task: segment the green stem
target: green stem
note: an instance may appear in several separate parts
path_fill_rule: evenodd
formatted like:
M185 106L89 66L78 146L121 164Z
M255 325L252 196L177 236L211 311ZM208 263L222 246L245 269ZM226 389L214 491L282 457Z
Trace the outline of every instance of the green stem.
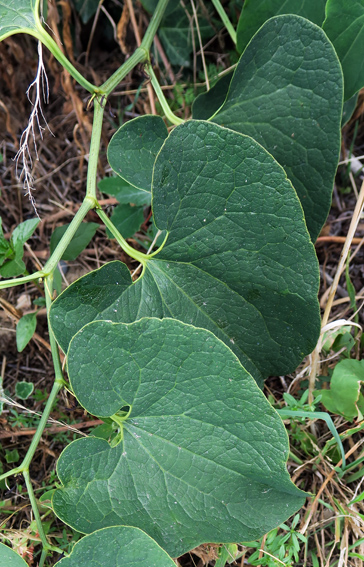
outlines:
M229 34L231 38L235 45L237 43L237 39L236 32L227 15L224 9L221 4L220 0L212 0L212 2L221 19Z
M56 379L54 383L48 399L38 426L28 450L26 455L21 465L18 469L22 472L28 469L35 452L40 441L40 439L47 424L48 419L54 403L57 396L63 384Z
M147 65L147 71L151 80L151 83L154 89L159 101L161 105L166 118L173 124L177 125L181 124L185 122L184 120L174 115L174 114L169 107L168 103L158 81L151 64L149 62Z
M98 90L103 92L107 97L114 89L134 67L140 63L143 63L149 61L149 52L151 45L169 1L170 0L159 0L158 4L154 12L151 20L145 34L140 47L136 49L133 55L128 59L124 63Z
M45 560L48 554L46 549L43 549L41 555L38 567L42 567L44 566Z
M154 11L152 18L147 29L142 41L141 46L144 49L149 52L153 41L165 11L170 0L159 0L158 4Z
M95 96L94 103L94 115L89 154L89 159L87 175L87 186L86 197L93 199L96 205L96 191L97 169L101 138L103 121L103 117L106 101L106 97L104 96L99 99Z
M28 469L25 469L23 473L29 497L36 522L39 535L43 545L43 549L49 549L49 544L46 538L43 528L41 518L39 512L37 502L34 493Z
M121 235L112 222L107 216L105 212L101 209L96 209L97 213L106 226L110 231L121 247L129 256L138 261L144 266L148 258L146 255L136 250L130 246L127 242Z
M72 239L78 228L89 211L97 205L96 199L87 195L69 226L57 246L47 263L45 265L42 271L45 276L50 275L55 269Z
M34 35L49 49L54 56L59 62L70 74L79 84L92 94L98 93L103 94L102 90L94 85L84 78L82 74L76 69L63 53L55 41L44 29L40 23L40 27L37 27L37 31Z
M126 60L124 64L100 87L106 94L107 97L122 80L129 73L133 70L135 66L142 62L145 62L148 58L148 53L143 49L139 46L130 58Z
M45 274L43 270L41 270L29 275L18 278L16 278L8 280L4 280L0 282L0 289L3 289L12 287L26 283L41 278L43 278Z

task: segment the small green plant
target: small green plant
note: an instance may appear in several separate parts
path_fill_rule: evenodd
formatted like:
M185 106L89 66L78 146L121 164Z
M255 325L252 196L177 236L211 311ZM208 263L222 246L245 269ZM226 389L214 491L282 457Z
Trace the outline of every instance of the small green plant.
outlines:
M342 17L336 26L335 10L344 2L329 0L324 24L325 2L319 2L318 10L280 15L278 1L246 32L250 2L246 0L236 32L218 0L212 2L241 54L232 77L218 83L194 105L192 119L185 121L172 113L154 72L149 52L157 29L171 64L188 65L193 48L188 13L174 2L143 0L143 4L153 15L140 46L102 86L94 86L77 71L42 25L38 0L0 0L0 40L14 33L29 33L39 40L40 71L43 44L90 95L94 113L85 199L71 222L52 236L50 258L41 270L27 275L21 259L24 243L36 227L38 218L16 228L9 243L2 237L2 276L23 276L0 282L0 289L35 281L44 285L55 380L35 435L22 463L1 475L0 479L23 474L42 547L39 567L43 567L49 553L68 553L56 563L61 567L89 567L95 548L104 559L103 567L129 567L138 556L138 564L174 567L172 559L205 542L232 543L260 538L268 531L264 558L253 558L257 565L296 562L303 538L296 530L298 515L290 527L280 523L301 508L306 495L290 481L286 466L289 449L282 417L325 419L342 451L341 441L328 415L286 397L288 408L274 409L260 390L267 375L290 373L315 346L321 331L318 300L319 270L313 244L326 219L339 157L344 88L347 101L364 82L358 71L352 85L344 64L345 86L339 57L325 31L338 35ZM28 470L58 394L66 386L82 407L105 422L93 435L68 443L57 463L58 486L51 499L52 511L75 531L86 535L71 549L44 527ZM138 64L145 68L165 116L145 115L125 123L114 135L108 147L108 160L115 176L101 181L98 187L120 201L110 220L97 199L97 169L104 109L113 90ZM87 246L99 225L82 221L92 208L126 254L140 263L141 273L134 282L125 263L111 262L77 280L56 298L57 266L62 259L73 259ZM158 248L140 252L124 239L141 225L144 205L151 203L155 237L159 236ZM25 560L1 544L0 559L22 567ZM24 161L24 180L31 195L31 177ZM60 361L59 346L66 355L67 380ZM28 130L20 153L25 160ZM13 413L14 424L21 425L22 417ZM20 346L31 336L27 330ZM17 455L6 453L10 463Z
M307 543L307 538L296 529L299 521L299 514L295 514L290 526L283 524L266 535L268 536L257 543L253 542L244 544L248 547L255 547L258 549L249 556L249 564L253 566L258 565L269 567L275 567L281 565L285 565L288 567L293 567L299 563L299 554L302 546Z

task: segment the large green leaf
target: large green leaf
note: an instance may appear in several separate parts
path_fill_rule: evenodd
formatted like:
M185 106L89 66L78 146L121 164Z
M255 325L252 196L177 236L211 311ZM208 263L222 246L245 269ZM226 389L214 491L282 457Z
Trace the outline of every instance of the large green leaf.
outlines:
M0 544L0 567L27 567L26 562L14 551L9 547L1 543Z
M33 35L37 35L37 28L40 26L38 13L39 5L39 0L0 0L0 41L11 35L19 33L27 33Z
M194 43L192 39L192 33L190 20L187 15L186 9L179 5L173 12L165 16L162 21L158 31L158 35L162 42L168 59L172 65L185 66L191 66L191 55L198 41L198 37L194 28L195 39ZM203 41L207 40L215 34L215 30L205 18L199 16L199 30ZM176 2L170 2L171 6Z
M343 86L341 67L334 49L323 31L312 23L298 16L289 15L272 18L256 34L244 52L235 71L225 103L212 119L216 123L251 136L266 148L284 168L301 201L312 240L316 239L326 219L330 207L332 190L340 151Z
M119 322L130 322L143 316L170 317L211 330L237 354L245 368L258 379L257 367L264 376L292 371L314 347L320 330L320 319L317 299L318 281L317 259L304 222L302 209L295 193L283 170L265 150L250 138L208 122L190 121L175 128L162 147L155 164L152 193L155 224L159 229L168 231L167 243L154 257L147 260L142 276L133 285L127 268L119 263L111 263L72 284L54 303L51 309L51 323L58 342L66 350L70 339L86 322L103 318Z
M349 1L343 0L328 0L326 10L326 18L323 27L324 31L332 42L335 48L341 63L344 75L345 95L345 100L349 99L364 86L364 60L363 56L364 50L364 0L354 0Z
M68 371L72 387L81 404L90 412L102 416L109 416L128 405L132 410L122 425L123 434L121 443L112 449L104 440L89 437L72 443L61 454L57 467L58 476L64 486L53 495L53 508L61 519L79 531L88 533L103 527L122 524L139 527L154 539L174 558L204 542L224 542L245 541L258 538L285 519L303 504L305 495L291 484L285 465L288 454L287 435L282 422L265 397L231 351L211 333L171 319L143 319L129 325L98 321L86 325L72 340L68 354Z
M242 53L251 39L261 26L269 19L274 16L286 14L294 14L299 15L311 21L319 26L321 26L325 18L325 10L326 0L245 0L238 24L237 31L237 50Z
M146 115L132 120L123 125L114 135L111 140L108 147L108 161L115 172L126 181L135 187L149 191L151 187L153 166L156 158L156 156L168 134L168 130L161 117L152 115Z
M160 546L146 534L137 528L125 526L118 526L99 530L81 539L74 547L70 556L56 563L56 567L94 567L98 566L107 567L176 567L173 561Z

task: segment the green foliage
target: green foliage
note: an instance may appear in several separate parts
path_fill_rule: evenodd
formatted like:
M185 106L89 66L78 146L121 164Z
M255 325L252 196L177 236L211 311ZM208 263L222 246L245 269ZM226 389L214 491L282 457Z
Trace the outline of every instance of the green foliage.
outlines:
M131 203L138 206L149 205L151 201L151 192L135 187L116 175L115 177L108 177L101 180L98 184L100 191L109 195L115 196L120 204L127 204Z
M87 222L80 225L77 230L71 241L60 258L66 261L74 261L84 249L88 246L100 225L96 223ZM55 229L52 235L50 244L51 255L66 232L70 224L66 224Z
M306 221L312 240L316 239L326 219L330 207L333 182L337 167L341 137L340 133L342 109L342 73L336 53L324 33L316 25L298 16L288 15L274 18L265 23L245 50L235 71L225 103L211 119L217 123L250 136L265 147L284 168L298 195L305 213Z
M4 237L1 225L1 218L0 220L0 276L5 278L18 276L26 272L26 268L22 259L24 252L23 248L25 243L32 235L39 223L39 219L29 219L18 225L13 232L9 243Z
M123 179L135 187L149 192L151 188L153 168L157 155L164 141L168 135L168 131L161 117L150 115L146 115L135 119L128 122L119 129L114 135L111 140L108 147L108 160L115 173L116 173Z
M220 78L217 82L208 92L200 94L195 100L192 106L192 115L194 119L207 120L217 112L224 102L228 91L232 76L232 71Z
M291 434L297 448L309 454L313 438L302 436L302 419L324 418L345 458L340 438L329 416L307 403L307 393L298 401L286 395L286 407L275 411L258 387L266 376L290 373L314 347L320 332L318 264L313 244L327 216L340 147L340 125L352 112L354 100L348 101L343 119L343 73L335 50L322 28L324 1L290 2L287 16L285 2L246 0L238 26L238 48L244 51L232 76L225 77L193 103L193 120L184 121L172 114L151 66L149 52L157 30L170 64L190 66L194 42L191 17L181 5L163 0L143 0L143 6L154 14L139 49L99 88L91 84L69 62L40 24L37 2L0 2L0 39L23 30L40 38L73 77L92 94L94 113L86 196L72 223L56 229L50 242L51 256L42 270L0 286L43 280L56 379L34 439L23 462L0 477L0 483L12 474L24 474L43 550L38 564L43 567L48 552L65 550L69 555L58 562L61 567L88 566L101 554L105 567L174 566L171 558L209 541L234 542L261 537L268 531L263 557L259 557L262 541L250 545L258 549L250 558L251 565L297 564L304 537L297 530L298 520L275 527L303 504L306 495L292 484L286 468L289 446L281 416L292 418ZM59 547L51 546L51 521L42 525L29 476L29 466L57 395L65 381L56 341L66 355L69 388L86 411L104 420L91 436L74 441L65 448L56 466L60 485L46 487L42 505L48 516L52 509L66 523L86 535L71 551L66 532L57 536ZM109 219L101 209L96 193L97 166L105 104L112 91L138 64L145 64L165 117L177 127L168 130L161 116L141 116L121 126L108 145L108 160L116 176L100 180L99 189L120 202ZM133 282L127 265L113 261L75 281L53 302L53 291L59 289L59 260L73 261L89 244L99 225L82 221L93 208L127 254L142 265L141 275ZM361 363L347 359L336 366L330 386L315 399L348 418L362 417ZM39 223L35 218L16 227L9 242L0 231L0 275L10 277L26 274L22 248ZM144 206L152 206L151 238L160 232L157 250L145 255L127 242L144 221ZM17 325L17 346L22 351L35 331L36 313L25 315ZM345 71L348 42L345 29L341 61L344 66L346 98L355 94L350 67ZM83 23L89 21L99 4L91 0L74 0ZM212 12L198 22L203 42L216 32ZM9 409L9 422L16 427L39 420ZM327 348L338 348L343 340L350 355L348 332L324 342ZM329 0L324 30L333 35L329 23L340 2ZM25 400L32 392L32 383L17 383L16 395ZM232 545L220 548L219 566L238 550ZM18 561L12 550L0 548L0 561ZM7 463L19 463L17 450L2 452ZM187 109L193 100L191 88L180 102ZM361 16L350 9L350 17L356 26ZM224 20L233 42L236 31ZM340 52L340 41L332 40ZM338 25L349 26L345 18Z
M137 232L144 221L144 216L143 207L139 207L127 205L119 205L115 207L111 216L111 220L118 231L122 234L124 238L129 238L133 236L135 232ZM109 238L113 238L113 235L107 227L106 231Z
M11 35L18 33L28 33L34 35L37 29L37 24L39 21L38 13L40 0L36 0L34 3L29 0L17 0L13 2L8 2L5 0L0 0L0 41Z
M60 567L89 567L95 562L95 550L97 550L97 557L102 559L102 567L124 567L128 565L138 565L142 567L173 567L176 565L169 556L149 537L139 529L134 527L118 526L99 530L90 535L83 538L76 544L69 557L61 560L56 565Z
M86 326L72 339L68 353L68 372L72 389L81 405L94 415L116 418L120 408L131 407L127 416L118 418L122 429L122 442L112 449L107 442L91 438L78 440L66 448L58 461L57 472L64 487L53 495L53 506L56 514L79 531L88 533L105 526L125 524L139 527L151 536L174 558L205 541L234 541L258 537L298 508L303 502L304 494L292 485L283 462L287 449L283 424L252 379L228 348L209 332L186 325L171 319L143 319L131 325L115 324L108 321L97 321ZM215 523L211 524L209 511L214 508Z
M281 0L245 0L238 24L237 31L237 48L240 53L244 51L249 42L261 26L271 17L286 14L295 14L303 17L311 21L319 26L321 26L325 18L325 10L326 0L291 0L288 2Z
M207 122L190 121L173 130L160 151L154 168L153 189L153 211L156 227L168 232L166 244L146 263L142 277L133 285L126 265L111 263L83 278L68 288L55 303L51 310L51 322L58 341L66 352L71 337L86 323L95 319L106 318L116 322L130 322L142 316L172 317L211 330L232 349L257 380L263 375L286 372L296 367L304 354L312 350L319 334L319 316L317 303L318 273L314 251L307 232L298 200L283 171L265 150L249 138ZM297 275L307 271L307 276L303 279ZM271 274L269 280L264 276L267 271ZM303 317L299 326L296 317Z
M9 547L0 542L0 567L27 567L27 563L14 551Z
M29 313L20 318L17 324L16 331L16 340L17 348L18 352L22 352L27 345L31 339L35 331L37 322L36 313Z
M194 42L198 42L197 34L195 30L192 32L191 27L190 20L187 15L185 10L181 5L177 5L173 12L163 18L158 34L165 50L168 60L172 65L189 67L192 63L191 59L194 43L192 39L193 32L195 36ZM211 38L216 33L207 20L199 17L199 25L201 37L204 42ZM173 1L170 5L173 6Z
M294 517L290 527L284 524L273 530L268 534L265 542L252 543L257 549L253 554L249 556L249 564L253 566L257 565L269 567L276 567L283 564L290 567L299 563L299 552L302 544L306 544L307 538L300 533L296 528L299 521L299 514ZM262 558L260 551L263 547L264 552ZM250 547L252 546L249 542L246 545Z
M76 9L83 23L86 24L96 12L99 5L99 0L73 0Z
M31 383L25 381L21 381L16 383L15 389L15 393L18 398L22 400L25 400L29 398L32 393L34 389L34 385Z
M17 450L18 449L10 450L6 449L5 452L5 459L7 463L15 463L19 461L19 454Z
M348 2L344 0L328 0L326 7L326 17L323 27L325 32L333 44L340 60L343 69L345 89L345 102L352 97L364 86L364 64L362 55L364 50L364 33L363 29L364 15L364 0L357 0L354 2Z
M347 420L351 421L355 418L362 420L364 412L364 398L361 389L362 382L364 382L364 360L357 360L345 359L336 364L330 382L330 389L317 390L317 394L321 396L321 400L324 406L331 412L344 416Z
M359 93L354 94L351 98L344 102L343 109L342 123L342 127L349 121L353 114L357 104Z

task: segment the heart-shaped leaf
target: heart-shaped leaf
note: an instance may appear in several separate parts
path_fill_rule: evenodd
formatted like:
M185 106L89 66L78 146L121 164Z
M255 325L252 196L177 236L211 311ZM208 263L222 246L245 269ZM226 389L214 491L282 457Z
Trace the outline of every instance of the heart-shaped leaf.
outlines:
M167 242L154 257L147 257L142 277L133 285L127 268L114 263L86 276L73 284L55 301L51 309L51 323L58 342L66 352L70 338L87 322L102 318L115 321L130 322L143 316L170 317L211 330L235 352L246 369L258 379L259 375L282 374L294 370L304 356L314 349L320 329L320 320L317 300L318 282L317 259L304 222L302 209L295 193L283 170L263 148L250 138L208 122L190 121L175 128L163 145L155 164L153 180L153 209L156 226L168 232Z
M364 400L361 391L361 386L364 381L364 360L353 360L347 359L339 362L335 367L331 378L329 390L318 390L316 394L321 396L321 400L324 406L331 412L342 415L351 422L356 417L362 413L364 406Z
M16 331L16 340L17 348L18 352L22 352L27 345L30 341L36 329L37 321L36 312L32 313L29 313L20 318L17 324Z
M115 133L110 142L108 148L108 160L113 170L122 178L135 187L148 191L151 189L153 167L157 155L164 141L168 135L168 130L161 117L152 115L146 115L129 121L125 124Z
M37 29L41 26L38 14L40 0L0 0L0 41L11 35L19 33L26 33L37 36Z
M23 381L21 381L16 383L15 389L15 393L18 398L22 400L25 400L29 398L29 397L32 393L34 389L34 384L29 382Z
M322 30L307 20L298 16L289 15L272 18L260 28L242 55L234 74L225 103L211 119L216 123L251 136L271 153L284 168L298 195L305 213L307 225L313 241L316 239L326 219L330 207L333 184L338 162L341 139L341 120L343 96L343 84L341 67L332 45Z
M28 567L26 563L17 553L7 546L0 542L0 567Z
M294 14L299 15L311 21L319 26L321 26L325 18L325 10L326 0L291 0L287 2L283 0L245 0L238 24L237 31L237 50L242 53L251 39L261 26L269 19L277 15L290 14Z
M94 415L110 416L126 406L130 408L128 418L121 417L122 441L112 449L105 440L88 437L74 442L64 450L56 467L63 488L56 491L53 497L53 509L61 519L79 531L88 533L103 527L122 524L139 527L151 536L174 558L204 542L223 542L246 541L259 537L281 522L303 504L304 494L291 483L285 464L288 454L287 436L282 422L263 394L232 352L210 332L170 319L142 319L130 325L99 321L88 324L72 339L68 354L68 371L72 387L81 404Z
M90 567L94 565L95 557L102 558L102 567L152 567L175 567L175 563L158 544L138 528L125 526L116 526L118 527L107 528L99 530L83 538L74 545L71 555L56 563L56 567Z
M363 57L364 47L364 0L355 0L355 2L350 2L343 0L327 0L326 17L323 27L325 32L333 44L340 60L344 74L345 96L345 100L349 99L364 86L364 61Z

